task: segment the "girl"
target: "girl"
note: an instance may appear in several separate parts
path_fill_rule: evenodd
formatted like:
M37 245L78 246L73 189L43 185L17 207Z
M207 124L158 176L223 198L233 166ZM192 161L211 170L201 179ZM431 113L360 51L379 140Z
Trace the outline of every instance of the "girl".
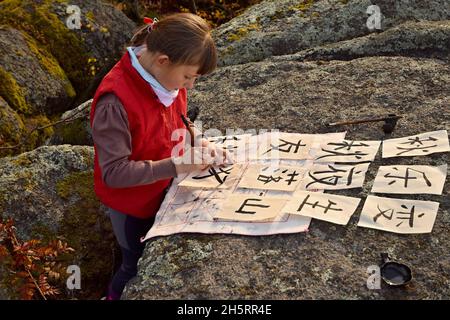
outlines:
M122 253L122 263L109 285L107 299L112 300L119 299L127 282L137 274L137 263L142 254L144 246L139 240L150 228L172 178L184 173L205 169L209 164L207 160L214 156L217 164L232 161L228 154L203 139L196 138L198 147L187 148L178 155L172 155L172 149L180 142L170 140L175 129L186 128L180 115L186 115L187 105L187 89L191 89L197 77L211 72L216 68L217 56L215 44L210 34L209 25L201 18L192 14L183 13L171 15L158 22L154 22L146 18L148 24L141 27L133 37L131 45L121 59L104 78L96 91L92 104L90 117L95 150L94 177L95 192L100 201L107 206L114 232ZM185 135L180 138L190 141Z

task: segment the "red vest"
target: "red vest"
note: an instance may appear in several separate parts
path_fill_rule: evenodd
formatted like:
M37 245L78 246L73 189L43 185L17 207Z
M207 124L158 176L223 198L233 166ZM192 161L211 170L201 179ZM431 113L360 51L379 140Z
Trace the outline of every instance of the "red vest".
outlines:
M159 160L170 157L172 149L182 138L178 141L171 141L172 132L178 128L185 128L179 113L186 115L187 105L187 98L186 89L180 89L178 96L170 107L166 107L160 102L148 83L139 74L131 64L128 51L103 79L96 92L91 107L90 119L91 127L98 98L106 93L114 93L121 102L127 114L132 143L132 153L127 159L132 160ZM101 169L99 165L97 152L95 152L94 165L94 189L97 196L103 204L120 212L140 218L147 218L155 216L165 196L165 189L170 185L170 179L162 180L146 185L123 188L112 188L107 186L102 179Z

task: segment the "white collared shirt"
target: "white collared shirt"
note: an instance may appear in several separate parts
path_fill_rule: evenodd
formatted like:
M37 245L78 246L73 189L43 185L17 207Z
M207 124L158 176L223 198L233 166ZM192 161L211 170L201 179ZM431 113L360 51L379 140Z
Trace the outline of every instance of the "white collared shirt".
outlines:
M179 92L179 89L174 90L170 91L165 88L148 72L143 68L138 59L138 56L141 51L147 47L143 45L138 47L126 47L130 55L132 65L144 80L147 81L152 88L155 92L161 102L165 107L169 107L177 97Z

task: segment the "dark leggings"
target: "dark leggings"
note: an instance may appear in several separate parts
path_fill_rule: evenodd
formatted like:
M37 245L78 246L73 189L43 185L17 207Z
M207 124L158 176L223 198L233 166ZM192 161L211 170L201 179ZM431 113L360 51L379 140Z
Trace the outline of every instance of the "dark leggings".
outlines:
M143 252L145 244L140 242L140 238L146 234L153 224L154 220L154 217L147 219L140 219L117 211L109 208L108 213L110 217L114 233L121 249L122 257L122 262L120 267L114 275L110 285L108 294L116 298L119 298L127 282L137 274L137 263Z

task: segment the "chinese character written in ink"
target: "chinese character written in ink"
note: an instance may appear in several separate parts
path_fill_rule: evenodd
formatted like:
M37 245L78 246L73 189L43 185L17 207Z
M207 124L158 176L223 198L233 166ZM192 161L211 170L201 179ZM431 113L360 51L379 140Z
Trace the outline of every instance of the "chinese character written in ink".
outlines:
M397 216L398 221L399 220L408 220L409 224L409 228L414 226L415 205L413 205L410 210L409 212L395 212L399 215L403 215L401 216ZM377 208L379 212L373 219L375 223L379 219L377 218L383 217L390 221L393 217L394 213L394 209L392 209L382 210L377 204ZM421 213L416 216L420 218L425 215L425 213ZM408 210L407 206L405 205L401 205L402 208ZM405 221L402 221L395 226L398 227Z
M323 184L325 185L336 186L340 180L346 175L347 186L351 185L354 175L361 173L363 171L355 171L356 167L352 167L347 173L347 169L338 169L329 164L328 166L330 170L317 171L313 172L310 171L308 174L314 181L311 182L306 185L306 188L315 183ZM325 176L320 178L316 177L317 175L328 174ZM343 173L338 175L337 173Z
M275 146L272 144L271 143L271 148L262 154L265 154L271 152L269 151L275 150L287 153L298 153L300 147L305 146L307 145L305 144L301 144L302 140L301 139L296 143L290 142L280 138L279 140L283 142L277 146ZM291 149L294 148L294 149L292 152ZM284 149L282 148L287 147Z
M235 136L226 136L224 137L223 137L215 139L211 139L208 141L218 144L223 144L227 141L231 140L232 141L238 141L243 140Z
M430 141L434 142L438 140L439 139L429 136L431 137L421 139L421 138L416 136L416 137L407 139L408 141L400 143L399 144L411 145L411 147L405 147L397 146L395 147L399 150L404 150L398 153L397 152L397 156L416 150L421 150L425 153L427 153L429 148L432 148L437 146L437 144L425 146L423 142Z
M271 206L269 205L257 204L247 203L250 201L257 201L259 202L263 200L261 199L254 198L250 198L245 200L244 201L242 205L241 205L239 209L235 211L236 213L245 214L254 214L257 212L255 211L245 211L243 210L245 206L258 207L263 208L267 208Z
M320 159L328 157L337 156L355 156L356 159L360 159L363 157L368 155L368 153L365 153L360 150L356 150L353 152L345 152L345 150L348 151L355 147L370 147L369 145L361 142L360 144L354 142L356 141L342 141L344 142L334 143L328 143L327 146L335 146L334 149L330 150L322 148L323 153L324 152L325 152L329 153L317 158L317 160ZM344 152L338 150L344 149Z
M403 179L404 181L404 187L407 188L409 180L416 180L419 178L414 175L410 175L410 172L413 172L420 173L427 186L429 187L432 185L430 180L429 180L424 172L410 168L406 168L405 176L401 176L391 175L391 173L388 173L383 176L386 178L395 178L387 184L391 185L397 182L396 181L395 179ZM398 172L398 168L394 167L392 168Z
M219 173L214 167L212 167L208 170L208 174L201 176L200 175L192 177L192 179L196 179L196 180L208 178L214 176L218 183L223 184L227 178L231 171L233 167L229 167L228 169L224 168L217 168L219 169ZM224 177L223 178L219 175L223 174Z
M319 201L312 203L307 202L310 196L311 195L307 195L297 210L299 212L301 212L304 206L307 205L311 205L312 209L313 208L319 207L324 209L324 212L322 213L326 214L329 210L339 211L343 211L343 209L339 208L332 208L332 206L338 204L328 199L328 205L324 206L319 204Z
M381 209L377 203L377 208L379 212L373 219L376 223L379 217L380 218L382 216L387 219L390 220L392 219L394 211L394 209L390 209L384 210ZM389 212L389 215L385 214Z
M237 145L233 145L227 144L228 145L224 145L222 148L231 152L236 151L232 149L237 149L238 147Z
M279 181L283 179L283 177L282 176L274 177L271 175L265 175L259 174L257 180L263 182L266 184L272 182L278 183ZM286 181L288 185L290 185L294 182L299 181L294 178L300 174L296 172L296 169L292 172L286 175L290 178L288 179L283 180ZM281 173L285 174L285 173L289 171L288 169L284 169ZM270 167L265 167L260 171L264 171L268 169ZM276 172L280 170L281 169L276 169L272 172Z
M237 151L233 149L238 149L238 147L236 144L232 143L225 143L228 141L236 141L234 142L242 141L242 139L235 136L224 136L226 137L214 138L216 139L213 138L208 141L213 142L216 144L220 144L222 148L223 149L227 150L233 153L233 152Z

